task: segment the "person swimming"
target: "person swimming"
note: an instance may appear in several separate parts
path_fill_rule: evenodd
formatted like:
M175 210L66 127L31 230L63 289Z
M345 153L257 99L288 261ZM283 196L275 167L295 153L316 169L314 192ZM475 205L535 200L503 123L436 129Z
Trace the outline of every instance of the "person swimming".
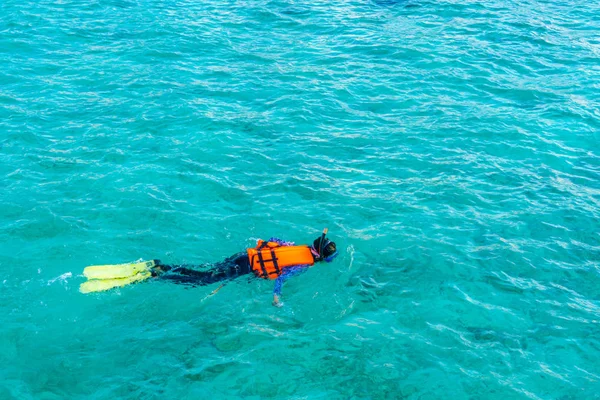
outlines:
M256 246L245 251L231 256L220 262L213 264L207 269L201 266L173 265L162 264L159 260L148 261L130 264L92 266L84 268L84 275L90 280L81 284L80 291L86 293L102 291L154 277L160 280L171 281L177 283L203 286L221 282L226 282L241 276L253 273L256 277L274 280L273 305L282 306L280 299L283 285L289 278L301 274L316 263L324 261L328 263L333 261L338 254L336 244L326 237L327 229L325 229L320 237L314 240L312 245L299 245L276 238L272 238L267 241L259 240Z

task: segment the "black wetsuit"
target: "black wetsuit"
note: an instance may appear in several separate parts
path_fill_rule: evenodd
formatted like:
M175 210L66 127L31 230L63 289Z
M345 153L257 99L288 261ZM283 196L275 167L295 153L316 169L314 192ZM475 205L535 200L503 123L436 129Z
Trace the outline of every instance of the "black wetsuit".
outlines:
M201 270L182 265L167 265L159 264L158 266L165 272L159 275L159 279L163 279L173 281L177 283L182 283L196 285L207 285L222 281L233 279L239 276L249 274L251 271L249 260L247 253L243 252L234 255L221 262L211 265L210 269Z

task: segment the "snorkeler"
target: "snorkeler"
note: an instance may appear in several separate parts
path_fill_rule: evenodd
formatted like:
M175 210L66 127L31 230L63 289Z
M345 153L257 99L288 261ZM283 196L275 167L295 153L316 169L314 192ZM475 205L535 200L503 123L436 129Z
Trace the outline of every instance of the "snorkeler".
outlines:
M326 238L327 228L319 238L315 239L312 245L296 245L292 242L287 242L273 237L267 241L259 240L256 247L250 248L244 252L236 254L204 270L178 265L166 265L156 260L128 264L92 266L84 268L84 274L89 280L81 285L80 292L85 293L102 291L155 277L158 279L193 285L208 285L219 282L225 282L241 276L252 273L259 278L275 280L275 284L273 292L273 305L281 307L280 297L283 284L288 279L305 271L317 262L331 262L338 254L335 243ZM222 285L214 291L220 289Z

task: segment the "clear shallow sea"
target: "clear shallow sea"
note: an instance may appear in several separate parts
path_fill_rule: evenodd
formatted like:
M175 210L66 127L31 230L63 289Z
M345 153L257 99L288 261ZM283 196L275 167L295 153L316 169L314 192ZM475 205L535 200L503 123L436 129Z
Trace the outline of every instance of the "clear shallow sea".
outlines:
M600 397L600 40L600 3L579 1L314 1L62 1L2 0L0 12L0 399L399 399L594 399ZM145 282L103 294L83 295L77 292L85 265L159 258L168 263L214 262L271 235L303 243L313 239L325 225L342 252L336 262L293 279L284 288L285 308L271 307L272 282L239 280L203 302L212 287L191 288L160 282Z

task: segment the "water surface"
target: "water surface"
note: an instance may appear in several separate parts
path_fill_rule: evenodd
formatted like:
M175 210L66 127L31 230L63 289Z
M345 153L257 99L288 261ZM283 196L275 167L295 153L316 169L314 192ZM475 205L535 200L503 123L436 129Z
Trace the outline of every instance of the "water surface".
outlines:
M249 1L2 1L0 23L0 351L0 399L196 399L200 398L355 399L594 399L599 392L600 252L600 75L599 4L579 1L343 1L339 2ZM342 252L334 264L315 268L285 285L283 309L270 306L272 282L240 280L203 301L213 287L191 288L160 282L147 282L92 296L77 293L85 265L159 258L168 263L201 263L219 260L271 235L303 243L313 240L326 225Z

